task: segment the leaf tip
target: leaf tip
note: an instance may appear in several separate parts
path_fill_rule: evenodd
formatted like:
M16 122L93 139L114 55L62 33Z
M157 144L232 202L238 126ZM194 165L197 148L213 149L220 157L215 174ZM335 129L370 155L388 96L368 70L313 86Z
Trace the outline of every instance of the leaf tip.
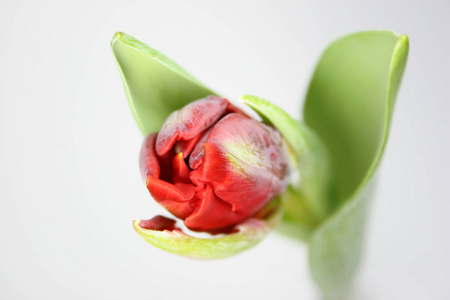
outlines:
M402 34L400 38L400 40L409 45L409 38L406 34Z
M409 50L409 38L406 34L402 34L404 35L401 35L397 43L397 49L400 48L405 49L403 50L407 53Z
M122 39L122 37L126 34L124 33L119 31L115 33L111 41L111 47L113 47L114 43L118 40Z
M391 66L391 70L397 70L396 72L398 76L397 81L401 80L401 75L402 75L405 68L406 63L409 51L409 39L407 35L404 34L399 37L395 46L393 55L392 56ZM399 84L399 82L396 83Z
M135 231L139 232L141 228L139 225L140 221L141 220L133 220L132 225L135 230Z

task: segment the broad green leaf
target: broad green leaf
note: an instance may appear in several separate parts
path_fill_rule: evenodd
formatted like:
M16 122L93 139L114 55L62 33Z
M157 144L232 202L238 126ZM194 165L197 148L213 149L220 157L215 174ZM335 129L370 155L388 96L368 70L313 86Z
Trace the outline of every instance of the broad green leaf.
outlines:
M283 196L285 207L284 225L282 229L285 233L297 236L300 231L305 232L300 236L305 236L312 228L326 216L330 209L330 204L328 201L328 196L330 180L329 159L325 146L318 136L304 124L293 119L290 115L274 104L266 100L254 96L246 95L240 100L257 112L265 122L269 123L277 129L292 148L295 154L297 167L300 172L301 179L300 183L290 187Z
M159 131L161 126L170 113L180 108L193 101L215 93L205 86L170 59L161 53L132 37L126 34L119 32L114 35L111 46L120 70L129 104L135 119L142 133L147 136L150 133Z
M348 35L332 43L323 54L317 66L307 94L304 110L304 122L317 133L326 144L331 153L333 192L331 196L337 208L329 218L315 230L310 239L310 266L314 278L327 296L336 297L345 294L357 269L360 258L367 209L373 182L373 175L379 163L387 140L392 110L405 66L409 47L408 38L388 31L372 31Z
M171 231L167 230L162 231L145 229L139 226L139 220L133 221L133 226L137 233L147 242L161 249L179 255L199 259L218 259L232 256L255 246L279 223L282 214L282 210L279 204L279 199L274 199L267 208L270 213L267 218L252 218L236 226L236 232L218 237L206 238L199 238L184 233L180 230L175 230Z

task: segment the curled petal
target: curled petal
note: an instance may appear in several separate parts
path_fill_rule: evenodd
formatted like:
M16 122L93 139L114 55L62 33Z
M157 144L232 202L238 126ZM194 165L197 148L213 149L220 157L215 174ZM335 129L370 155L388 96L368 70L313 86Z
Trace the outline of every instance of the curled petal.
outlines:
M148 220L140 220L139 225L141 227L148 230L155 230L160 231L167 230L171 230L180 229L175 226L176 222L175 220L159 215L158 215L153 218Z
M233 113L226 116L217 123L208 137L208 142L216 145L229 155L239 159L239 162L253 169L257 169L262 172L266 171L283 180L287 179L288 175L288 168L286 154L283 150L281 137L278 132L271 128L252 119L250 119L242 115Z
M189 169L184 161L181 153L175 156L172 162L172 172L163 175L170 176L172 183L159 178L161 174L159 161L155 153L154 148L156 138L156 134L150 134L145 140L140 155L140 167L142 176L146 179L146 184L149 191L153 198L175 216L183 219L190 215L193 211L189 201L193 199L195 194L195 186L190 182L189 175Z
M151 176L156 178L160 178L160 167L158 159L155 152L155 144L157 133L155 133L147 136L144 140L143 145L141 149L139 160L141 175L144 181L146 181L148 176Z
M243 169L237 172L226 156L216 145L209 143L204 143L205 157L203 164L197 169L191 172L190 178L198 187L203 185L214 190L211 194L203 194L196 204L196 209L194 214L187 221L186 225L190 228L200 228L207 229L224 227L241 222L255 213L263 207L269 199L270 187L264 181L256 181L251 178L247 178ZM228 206L228 211L224 214L221 209L216 212L211 214L212 208L217 205L224 209Z
M212 129L207 130L198 141L189 158L189 165L192 170L196 169L202 164L204 155L204 151L203 144L206 142L209 135Z
M256 212L272 198L286 188L288 177L288 169L286 155L282 149L280 137L274 130L257 122L239 114L229 114L217 123L209 135L207 141L203 146L205 156L201 167L191 172L191 181L198 185L202 183L213 186L216 196L232 205L232 211L245 218Z
M172 174L172 182L175 184L180 183L191 184L191 182L189 178L190 170L186 164L186 163L183 158L183 153L178 153L174 158L172 164L173 171Z
M185 219L184 224L190 229L196 231L206 231L211 233L220 232L225 232L229 231L229 226L239 223L248 218L248 215L240 215L232 210L232 205L218 197L211 186L208 185L196 195L200 200L197 201L195 210L193 212L189 217Z
M187 157L191 154L193 150L202 138L205 132L201 132L193 138L188 140L179 140L175 142L174 147L175 153L183 153L183 158Z
M195 187L193 185L180 183L175 185L153 177L149 176L147 182L147 187L151 194L154 199L171 213L182 220L191 214L193 210L189 202L194 196L195 191Z
M157 137L155 151L160 156L164 156L178 140L188 140L193 138L216 122L225 112L229 103L226 99L213 96L208 96L208 97L194 102L187 105L181 109L172 113L164 123Z

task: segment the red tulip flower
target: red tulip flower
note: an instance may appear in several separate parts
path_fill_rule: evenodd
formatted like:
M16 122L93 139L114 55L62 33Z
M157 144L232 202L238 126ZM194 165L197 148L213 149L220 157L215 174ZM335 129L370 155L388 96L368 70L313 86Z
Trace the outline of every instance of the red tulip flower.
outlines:
M374 175L386 144L393 107L407 59L409 44L407 36L382 30L351 34L332 43L323 54L312 78L305 101L304 122L296 120L281 108L267 100L251 95L243 95L240 100L263 118L264 124L254 120L222 98L212 96L192 102L193 100L215 93L163 54L127 34L117 33L113 38L112 47L122 75L127 96L137 124L146 137L140 156L140 167L149 191L155 200L175 216L183 220L188 229L223 235L205 238L185 233L177 227L175 219L157 216L149 220L133 220L133 228L146 242L171 253L197 259L215 259L233 256L256 245L281 221L283 226L280 232L307 242L312 276L322 290L325 298L342 298L348 294L362 253L361 248L368 205L374 181ZM288 176L291 171L293 176L288 189ZM149 134L160 129L159 133Z
M211 233L226 232L233 226L242 222L256 214L272 199L285 190L288 182L289 167L287 155L283 147L283 141L278 131L251 118L223 98L210 96L191 103L179 110L172 113L165 121L159 133L150 134L145 139L140 156L140 168L148 189L154 199L176 217L183 220L187 228L196 231L206 231ZM147 223L143 220L140 225L145 228Z

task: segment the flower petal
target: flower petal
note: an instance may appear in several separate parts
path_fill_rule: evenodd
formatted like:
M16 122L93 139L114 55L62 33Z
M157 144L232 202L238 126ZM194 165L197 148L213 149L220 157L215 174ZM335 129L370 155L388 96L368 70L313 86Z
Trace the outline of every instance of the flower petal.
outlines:
M156 134L150 134L145 140L140 155L140 167L142 176L146 179L147 188L154 199L161 205L178 218L184 219L192 213L193 209L188 202L194 198L195 192L195 186L190 182L189 175L189 169L183 159L181 153L175 156L172 162L172 172L166 172L165 176L171 177L172 183L165 180L160 179L161 171L160 163L155 153L154 148L156 138Z
M175 185L159 179L154 178L149 176L147 180L147 187L150 193L154 199L156 201L165 208L171 213L175 216L181 219L184 219L191 214L193 210L189 202L194 196L195 188L192 184L188 184L180 183Z
M180 229L175 226L176 222L175 220L159 215L158 215L153 218L148 220L140 220L139 225L143 228L150 230L156 230L160 231L165 230L171 230Z
M147 136L144 140L141 150L139 159L141 176L145 182L148 176L153 176L151 177L159 178L160 174L160 166L154 149L155 147L155 143L157 135L156 133Z
M188 140L180 140L176 141L173 147L173 148L177 154L179 153L183 153L183 158L185 158L189 156L198 143L202 138L205 132L201 132L194 137Z
M255 121L239 114L229 114L218 122L214 127L208 137L207 142L203 144L204 154L203 164L197 169L192 171L190 177L193 183L197 185L201 183L212 186L216 196L232 205L232 211L240 215L249 217L263 206L272 198L286 188L288 177L288 171L287 159L281 147L281 140L274 130Z
M203 163L198 169L191 171L190 178L195 185L200 186L204 185L213 192L205 192L194 205L195 207L193 214L188 217L185 222L186 226L195 230L200 230L211 231L211 229L224 227L241 222L250 217L258 211L270 200L275 196L275 191L282 187L279 180L272 174L268 172L262 172L251 167L239 164L237 168L229 158L217 145L210 143L205 143L203 146L205 150L205 157Z
M195 209L191 215L185 219L184 224L190 229L196 231L206 231L212 233L220 233L229 231L228 227L241 222L252 215L240 215L232 210L232 205L224 201L217 196L211 185L205 185L207 186L195 195L200 199L196 203Z
M189 165L192 170L196 169L202 164L204 156L204 151L203 144L206 142L209 135L212 129L213 128L211 128L202 135L202 136L198 141L195 147L191 153L189 159Z
M207 142L215 144L227 154L239 159L240 162L258 169L269 172L281 179L287 178L288 173L287 156L283 148L280 134L272 128L239 114L232 113L226 116L219 121L214 127L208 138Z
M229 102L225 99L214 96L208 96L208 97L191 103L177 111L174 111L167 119L164 123L157 137L155 151L160 156L166 155L173 146L176 141L181 140L188 140L193 138L216 122L223 115L227 108Z
M173 159L172 166L173 168L172 181L174 184L181 183L192 184L189 178L190 170L187 166L186 163L183 158L183 153L178 153Z

